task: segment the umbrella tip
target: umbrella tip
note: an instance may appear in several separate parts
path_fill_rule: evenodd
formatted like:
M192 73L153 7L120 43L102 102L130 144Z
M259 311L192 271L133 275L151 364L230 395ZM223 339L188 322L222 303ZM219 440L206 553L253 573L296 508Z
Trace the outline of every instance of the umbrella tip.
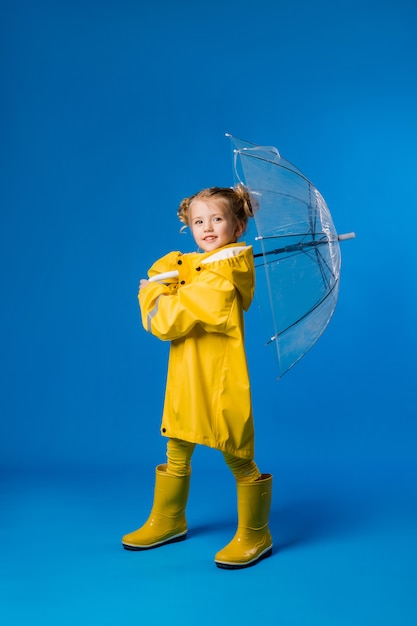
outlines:
M355 232L350 232L344 234L338 235L338 240L341 241L347 240L350 239L354 239L356 236Z

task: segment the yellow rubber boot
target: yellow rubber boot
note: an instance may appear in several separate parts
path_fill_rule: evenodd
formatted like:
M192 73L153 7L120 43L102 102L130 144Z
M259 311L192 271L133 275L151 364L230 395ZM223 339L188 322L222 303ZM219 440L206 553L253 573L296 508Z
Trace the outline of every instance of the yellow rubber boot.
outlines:
M178 477L166 473L166 464L157 466L153 506L149 518L143 526L134 532L124 535L122 539L123 547L128 550L142 550L157 547L168 543L185 540L187 531L187 525L185 511L189 490L190 476Z
M268 523L272 492L272 476L268 474L262 474L259 479L253 482L237 482L238 522L238 527L235 535L231 542L216 554L215 562L218 567L228 569L238 569L254 565L262 559L272 555L272 538L269 530Z

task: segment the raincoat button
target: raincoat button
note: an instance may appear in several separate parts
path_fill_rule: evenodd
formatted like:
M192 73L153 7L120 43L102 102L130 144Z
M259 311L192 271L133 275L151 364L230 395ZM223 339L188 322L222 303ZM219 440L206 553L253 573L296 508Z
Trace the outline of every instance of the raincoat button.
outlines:
M182 264L182 260L180 258L177 262L178 265L181 265Z
M162 428L162 432L165 433L166 432L166 428Z
M185 281L183 280L179 282L181 283L179 284L184 285L185 283Z
M196 270L197 272L201 271L201 267L197 267Z

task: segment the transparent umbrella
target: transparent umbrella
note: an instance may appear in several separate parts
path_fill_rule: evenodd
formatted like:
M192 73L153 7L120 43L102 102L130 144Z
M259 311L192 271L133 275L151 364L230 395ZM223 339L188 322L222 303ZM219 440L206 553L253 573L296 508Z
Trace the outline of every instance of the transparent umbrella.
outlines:
M354 238L354 233L338 235L334 226L330 212L321 194L307 178L293 165L281 157L276 147L260 146L227 135L232 141L235 180L244 184L255 199L257 208L245 236L246 241L253 246L256 271L256 295L265 328L265 344L275 348L278 360L278 379L297 363L318 340L328 325L337 303L341 261L340 240Z

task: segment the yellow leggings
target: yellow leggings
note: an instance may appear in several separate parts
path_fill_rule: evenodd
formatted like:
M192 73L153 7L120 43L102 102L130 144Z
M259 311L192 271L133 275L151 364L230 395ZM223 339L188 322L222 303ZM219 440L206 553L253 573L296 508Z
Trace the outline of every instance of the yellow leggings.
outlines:
M187 476L191 474L191 460L196 444L176 439L170 438L167 444L167 473L177 476ZM223 451L225 461L237 481L242 482L253 482L257 480L261 474L254 460L243 459L232 455Z

